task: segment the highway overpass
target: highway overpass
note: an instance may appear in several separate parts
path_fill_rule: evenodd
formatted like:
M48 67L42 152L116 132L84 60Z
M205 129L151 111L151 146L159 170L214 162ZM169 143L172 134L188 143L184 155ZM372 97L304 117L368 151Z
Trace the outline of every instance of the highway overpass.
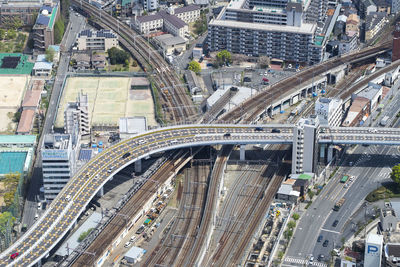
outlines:
M289 125L241 125L215 124L213 125L184 125L172 127L155 129L118 143L100 153L86 164L69 182L47 209L40 219L18 240L9 248L0 255L0 266L31 266L38 262L48 254L71 228L79 216L86 208L90 201L109 179L116 173L128 165L151 154L172 149L206 145L227 144L274 144L278 143L291 144L295 138L293 132L298 130L297 126ZM326 144L363 144L400 145L400 129L382 128L378 129L368 128L323 128L317 127L316 135L318 140L314 141ZM10 260L10 255L16 252L20 254L15 260Z

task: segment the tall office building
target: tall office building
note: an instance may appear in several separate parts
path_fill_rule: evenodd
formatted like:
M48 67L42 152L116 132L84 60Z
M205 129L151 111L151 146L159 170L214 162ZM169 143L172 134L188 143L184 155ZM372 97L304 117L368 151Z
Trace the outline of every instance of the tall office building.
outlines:
M64 127L65 133L73 135L76 131L76 127L78 127L78 131L80 135L86 135L90 134L89 110L88 95L81 92L78 95L76 102L69 102L64 113Z
M234 53L244 54L250 56L267 56L293 62L312 64L320 62L324 56L324 48L337 17L339 13L338 7L328 21L326 16L327 4L327 0L294 1L278 0L274 1L268 0L232 0L220 13L215 19L211 20L209 24L208 41L208 45L212 51L217 51L225 49ZM326 28L325 23L329 24Z
M42 159L42 167L44 191L45 199L48 201L52 201L67 183L74 174L76 169L76 144L69 134L46 134L43 143L41 151Z
M293 133L292 161L292 174L311 173L316 173L317 169L318 151L318 143L319 121L317 115L311 115L310 118L304 118L300 119Z

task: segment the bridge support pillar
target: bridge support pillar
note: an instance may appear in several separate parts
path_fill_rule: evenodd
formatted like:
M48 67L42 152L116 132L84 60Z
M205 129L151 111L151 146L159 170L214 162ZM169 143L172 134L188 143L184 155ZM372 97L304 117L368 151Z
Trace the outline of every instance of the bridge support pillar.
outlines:
M245 160L245 149L246 145L240 145L240 160L243 161Z
M102 197L104 194L104 187L103 185L97 193L97 196Z
M321 144L320 147L320 157L321 159L325 158L325 151L326 145L325 144Z
M328 163L332 160L333 156L333 146L329 146L328 149L327 157L327 161Z
M137 172L137 173L142 171L142 162L141 160L137 160L136 162L135 160L135 172Z

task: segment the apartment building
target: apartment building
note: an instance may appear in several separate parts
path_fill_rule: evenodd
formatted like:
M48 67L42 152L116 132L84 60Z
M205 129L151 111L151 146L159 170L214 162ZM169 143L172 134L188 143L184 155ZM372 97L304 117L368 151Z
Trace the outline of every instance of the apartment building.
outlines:
M350 36L351 37L354 35L359 36L359 34L360 20L357 14L350 14L347 19L346 22L346 35Z
M33 27L33 31L34 49L37 51L45 51L49 45L54 45L54 26L56 21L59 17L60 12L58 2L47 3L43 5L40 9L34 26Z
M11 0L9 1L4 1L0 3L0 25L4 26L8 24L11 24L18 19L21 21L24 26L34 25L36 16L39 12L39 11L42 6L42 1L37 0L35 1L19 1Z
M168 12L172 15L174 15L186 23L194 22L200 18L200 7L196 5L190 5L186 6L177 8L170 8L170 12Z
M376 35L384 26L388 21L386 13L380 12L375 12L368 15L366 16L365 23L365 41L368 41L374 38Z
M64 112L64 129L67 134L73 134L75 130L76 126L78 126L78 131L81 136L90 134L89 110L88 95L80 91L75 102L69 102Z
M46 201L52 201L63 188L74 174L76 170L76 142L73 142L71 134L46 134L44 138L43 145L41 150L42 158L42 170L43 176L44 194Z
M105 30L103 29L98 31L87 29L82 31L78 34L77 43L77 50L97 50L106 51L113 47L117 47L118 41L117 35L110 30Z
M250 0L239 0L232 1L222 10L218 16L209 23L209 28L207 40L209 48L213 51L217 51L225 49L234 53L238 53L256 57L265 55L274 58L278 58L283 60L308 64L314 64L320 62L323 58L324 48L327 41L326 36L329 36L339 12L338 9L333 12L331 21L332 27L321 27L324 23L327 2L324 0L313 0L305 2L289 2L282 0L272 1Z

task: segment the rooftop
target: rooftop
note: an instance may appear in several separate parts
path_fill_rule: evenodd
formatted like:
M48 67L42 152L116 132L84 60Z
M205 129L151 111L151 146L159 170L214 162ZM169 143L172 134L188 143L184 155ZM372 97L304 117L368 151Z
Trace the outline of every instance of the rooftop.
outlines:
M131 248L130 248L125 255L125 256L130 258L133 259L137 259L141 257L141 255L145 254L146 252L146 250L139 247L135 247L135 246Z
M154 39L155 39L161 43L166 46L171 46L175 45L182 44L186 43L186 40L181 37L177 36L174 36L170 34L165 34L158 36L154 37Z
M35 115L35 110L29 109L27 109L22 111L21 117L18 124L17 133L29 133L31 130Z
M369 15L366 16L365 21L365 30L368 31L372 29L383 20L385 20L387 15L386 13L382 12L374 12Z
M0 152L0 174L5 174L19 172L19 173L23 173L24 166L26 157L27 156L27 152Z
M200 7L196 5L187 5L189 6L179 7L181 8L176 8L174 9L174 13L177 14L193 11L198 10L200 10Z
M82 30L79 34L78 37L85 37L89 38L93 37L102 38L117 38L117 36L113 31L104 29L97 31L96 31L89 29L84 29L86 30Z
M372 233L368 234L366 242L368 243L377 244L382 244L383 242L383 237L382 235L374 234L370 234Z
M22 105L22 107L35 107L35 109L38 105L41 97L41 90L30 90L26 91L24 99Z
M187 25L184 21L177 17L178 16L171 15L164 11L160 11L159 13L163 18L163 19L168 21L170 23L175 27L179 29L182 28Z
M52 6L45 4L40 8L38 17L37 17L35 26L41 25L46 27L52 29L54 24L55 18L57 13L58 5L56 4L53 6Z
M35 144L36 140L36 136L34 135L0 135L0 144Z
M145 132L147 129L147 122L146 117L142 117L136 116L138 117L126 117L120 118L119 123L119 129L120 133L135 134L142 133L140 132Z
M227 20L214 19L210 21L209 26L219 26L231 28L238 28L254 30L270 31L275 32L275 31L280 32L286 32L302 34L307 34L311 35L315 32L316 26L315 24L303 23L301 27L283 25L279 25L259 23L255 23L235 21Z
M135 19L141 23L157 20L160 20L164 18L158 13L155 14L142 16L140 16Z
M0 75L3 74L7 75L22 74L31 74L34 63L28 62L28 56L20 53L0 53L0 63L1 61L0 68ZM6 66L4 66L4 60L11 57L19 57L19 60L17 65L15 68L11 68Z

